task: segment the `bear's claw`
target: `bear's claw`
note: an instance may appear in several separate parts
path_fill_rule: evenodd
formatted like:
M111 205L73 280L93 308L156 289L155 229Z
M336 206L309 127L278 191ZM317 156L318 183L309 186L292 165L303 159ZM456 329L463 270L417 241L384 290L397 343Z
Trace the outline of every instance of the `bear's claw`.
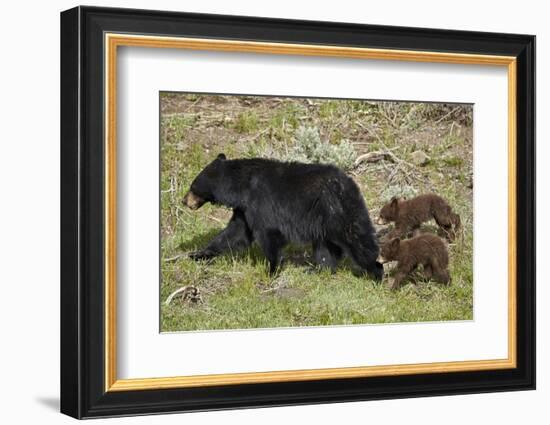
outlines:
M196 261L203 260L208 260L212 259L215 255L212 253L208 251L202 250L198 251L196 251L188 253L189 258L190 258Z

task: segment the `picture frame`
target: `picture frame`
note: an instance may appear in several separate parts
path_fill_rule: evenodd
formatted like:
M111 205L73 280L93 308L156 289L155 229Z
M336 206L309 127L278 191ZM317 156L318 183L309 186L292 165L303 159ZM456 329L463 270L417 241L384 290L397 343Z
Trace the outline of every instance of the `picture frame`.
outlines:
M244 17L88 7L77 7L61 13L61 412L76 418L83 418L367 400L535 389L535 36L488 33ZM117 51L122 46L138 46L156 49L180 49L313 57L350 58L387 61L479 65L506 67L508 82L508 181L496 183L507 187L508 210L497 213L508 217L508 355L505 359L452 361L437 363L415 363L381 366L301 369L132 379L118 379L117 374L117 218L117 116ZM498 264L483 264L479 267L505 267Z

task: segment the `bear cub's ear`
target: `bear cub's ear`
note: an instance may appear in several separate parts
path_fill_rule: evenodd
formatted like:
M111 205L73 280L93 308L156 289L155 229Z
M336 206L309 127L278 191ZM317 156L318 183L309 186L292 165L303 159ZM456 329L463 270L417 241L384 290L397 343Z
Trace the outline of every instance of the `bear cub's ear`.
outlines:
M217 157L218 160L226 160L226 155L224 153L220 153Z
M396 237L398 238L394 238L390 243L391 248L394 250L395 250L399 249L400 243L400 238Z
M399 201L397 197L393 197L390 204L390 211L392 211L392 214L396 215L398 212L399 205Z

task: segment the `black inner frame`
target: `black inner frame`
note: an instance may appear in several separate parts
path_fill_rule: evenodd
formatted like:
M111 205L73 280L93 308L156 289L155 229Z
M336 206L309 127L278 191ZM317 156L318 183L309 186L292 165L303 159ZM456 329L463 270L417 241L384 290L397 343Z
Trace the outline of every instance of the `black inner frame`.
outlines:
M61 365L61 412L79 418L282 405L287 405L534 389L535 385L535 42L535 36L304 21L107 8L79 7L61 13ZM517 369L423 374L416 375L337 379L311 381L114 392L104 391L104 122L104 32L127 33L290 43L515 56L517 63Z

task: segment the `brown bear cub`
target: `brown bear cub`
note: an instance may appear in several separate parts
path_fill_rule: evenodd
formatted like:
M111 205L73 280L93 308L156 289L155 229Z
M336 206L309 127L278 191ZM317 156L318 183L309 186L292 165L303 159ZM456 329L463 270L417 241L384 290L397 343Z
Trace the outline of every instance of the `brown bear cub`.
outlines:
M377 223L380 224L387 224L390 222L395 222L395 229L389 234L388 239L405 236L411 230L416 233L421 224L433 218L444 233L447 238L451 241L456 237L461 226L460 218L458 214L454 213L448 203L441 196L434 194L424 194L409 200L394 198L381 209Z
M450 276L448 270L448 252L444 240L432 234L423 234L406 240L402 240L395 238L383 245L377 262L383 263L391 261L398 261L397 270L393 281L389 285L391 289L398 289L401 283L418 265L422 265L425 276L429 279L433 278L434 280L444 284L450 284Z

